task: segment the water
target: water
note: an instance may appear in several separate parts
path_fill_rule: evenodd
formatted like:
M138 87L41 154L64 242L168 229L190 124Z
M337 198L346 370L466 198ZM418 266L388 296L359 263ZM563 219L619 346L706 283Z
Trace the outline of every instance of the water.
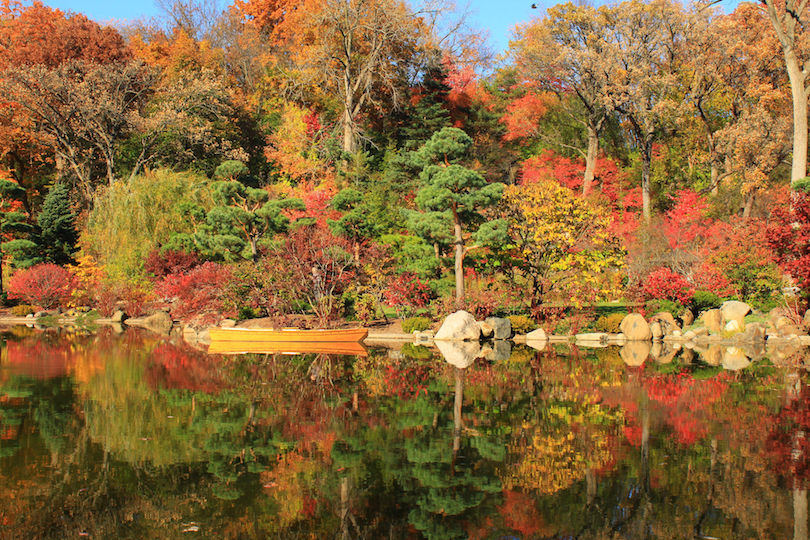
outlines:
M534 349L519 347L501 361L476 360L465 370L449 364L431 350L407 345L402 351L371 350L369 356L279 355L211 356L140 333L81 336L20 330L0 337L0 538L458 538L497 539L558 538L807 538L807 480L810 475L810 384L797 355L774 366L767 355L734 372L689 354L628 367L618 350Z

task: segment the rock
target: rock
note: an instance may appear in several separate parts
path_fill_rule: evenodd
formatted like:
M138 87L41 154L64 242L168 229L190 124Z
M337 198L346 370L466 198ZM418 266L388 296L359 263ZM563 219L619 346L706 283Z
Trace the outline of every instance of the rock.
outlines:
M146 317L138 318L131 318L126 320L126 324L130 326L142 328L164 335L169 335L173 324L173 322L169 314L163 311L158 311Z
M494 328L488 323L485 321L483 322L477 322L480 330L481 338L488 339L494 336Z
M651 343L644 341L630 341L621 348L620 353L622 359L626 365L634 367L641 366L649 356L651 349Z
M470 313L462 310L449 315L444 321L434 339L438 341L442 340L449 341L463 341L467 340L474 341L479 341L481 332L478 323Z
M656 362L660 364L667 364L672 362L678 351L673 347L666 343L660 342L653 342L650 353L650 357Z
M738 321L742 327L744 324L744 317L751 311L751 307L746 303L734 300L724 302L721 306L720 310L725 321Z
M493 338L499 340L509 339L512 335L512 329L511 322L508 318L489 317L483 321L493 327L494 331Z
M739 338L747 342L763 342L765 339L765 329L762 324L758 323L751 323L746 326L744 332Z
M725 353L725 347L718 345L712 345L704 352L702 354L703 359L706 364L713 366L717 366L721 365L723 357Z
M437 340L435 344L447 362L452 365L461 369L464 369L470 366L480 354L481 350L481 345L477 342L451 341L445 340Z
M742 369L750 365L751 361L741 349L734 347L727 347L722 358L722 364L725 369L734 371Z
M434 332L430 330L426 330L424 331L414 331L413 333L414 339L414 343L419 344L423 344L432 342L435 336Z
M124 332L124 328L122 324L120 323L111 323L110 326L114 334L121 334Z
M728 335L738 334L742 332L744 328L744 323L740 320L736 319L732 319L727 322L724 327L724 333Z
M525 335L525 340L528 345L531 342L537 343L542 342L544 343L548 341L548 336L542 328L539 328Z
M481 345L481 346L475 359L480 358L485 358L493 353L493 349L492 345L488 343L485 343Z
M531 340L533 341L526 341L525 344L529 347L536 350L541 352L544 351L548 343L548 341Z
M661 340L664 335L661 325L658 321L654 321L649 324L650 332L652 336L652 339L657 341Z
M693 323L695 319L694 315L691 310L687 308L683 311L679 317L682 322L682 328L689 326Z
M702 314L700 318L711 333L721 333L723 330L724 324L722 312L718 309L710 309Z
M225 328L231 328L235 327L237 323L235 320L231 319L223 319L220 323L220 327Z
M651 317L650 322L658 322L660 326L663 335L672 335L674 331L680 330L680 326L670 312L659 312Z
M777 328L776 334L783 337L804 335L804 333L802 329L797 326L793 324L786 324L788 325L783 325Z
M607 345L608 333L584 333L575 335L575 341L576 345L586 347L603 347Z
M625 337L629 341L639 341L650 340L652 336L649 325L642 315L634 313L626 316L622 321L620 325L620 328Z
M776 367L794 367L798 364L796 360L800 357L801 345L799 341L776 339L768 339L766 342L766 350L768 357Z
M680 356L680 360L682 364L690 364L694 361L695 355L694 351L688 348L684 348Z
M34 313L34 318L39 318L44 317L50 315L50 313L46 311L38 311Z
M511 342L499 339L492 342L492 349L491 353L486 355L485 358L493 362L503 362L508 361L511 356L512 348Z
M627 340L623 333L616 334L612 334L608 336L607 343L610 345L615 345L622 346L627 343Z
M114 312L111 317L111 321L114 323L122 323L127 319L127 315L124 311L119 309Z
M806 327L810 328L810 309L809 309L804 313L803 320L803 325Z

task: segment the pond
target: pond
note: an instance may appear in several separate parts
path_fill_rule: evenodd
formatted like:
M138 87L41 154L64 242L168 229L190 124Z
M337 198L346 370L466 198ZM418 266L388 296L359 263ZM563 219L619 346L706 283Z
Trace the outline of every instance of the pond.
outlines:
M810 472L810 381L803 370L775 367L766 356L732 372L690 355L628 367L617 349L583 350L549 347L543 352L520 346L496 363L480 358L464 370L449 364L434 350L408 345L397 351L371 349L368 355L209 355L141 333L79 335L19 329L0 335L0 532L1 538L469 538L484 539L581 538L807 538L807 483Z

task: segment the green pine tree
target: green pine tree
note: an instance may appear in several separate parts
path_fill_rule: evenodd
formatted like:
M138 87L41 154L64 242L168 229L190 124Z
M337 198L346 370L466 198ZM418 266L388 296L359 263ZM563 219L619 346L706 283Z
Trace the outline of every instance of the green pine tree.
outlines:
M4 179L0 179L0 230L4 237L0 245L0 270L3 264L10 260L12 265L19 268L26 268L42 261L37 252L38 245L30 238L36 235L36 230L25 213L18 210L22 208L22 201L25 196L25 190L17 183ZM0 292L4 292L4 284L2 278L2 271L0 271Z
M44 200L42 211L39 215L37 221L40 231L38 242L40 247L40 252L44 260L50 262L61 265L66 265L74 262L72 255L76 250L76 244L78 237L75 225L76 218L70 206L68 187L61 183L53 186Z

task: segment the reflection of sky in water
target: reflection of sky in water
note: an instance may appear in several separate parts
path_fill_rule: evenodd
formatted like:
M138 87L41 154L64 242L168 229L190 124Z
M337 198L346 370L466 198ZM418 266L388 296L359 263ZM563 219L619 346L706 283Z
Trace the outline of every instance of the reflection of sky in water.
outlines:
M443 346L442 351L407 344L393 350L371 349L363 356L320 354L219 356L202 353L136 332L79 337L51 335L6 336L0 351L0 522L11 537L173 537L195 531L203 537L442 538L789 538L805 523L806 480L810 477L810 382L801 370L803 349L757 350L717 346L695 351L649 345L590 349L549 343L542 350L506 343Z

